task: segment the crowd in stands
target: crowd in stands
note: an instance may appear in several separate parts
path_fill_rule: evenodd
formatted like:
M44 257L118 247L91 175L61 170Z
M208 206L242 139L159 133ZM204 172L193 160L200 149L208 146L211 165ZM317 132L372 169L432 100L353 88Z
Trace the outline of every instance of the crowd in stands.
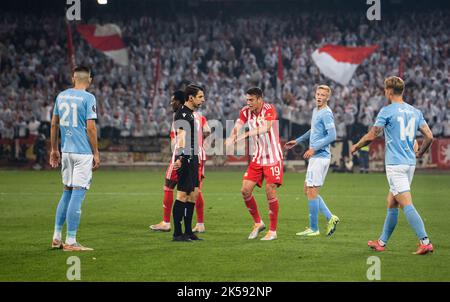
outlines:
M422 110L435 136L450 137L449 32L450 22L446 11L427 13L415 13L383 17L383 22L371 22L358 14L317 13L260 15L240 17L207 18L192 16L174 16L170 20L147 17L106 20L118 25L129 51L129 65L125 67L116 64L101 53L91 48L78 34L72 24L76 62L93 68L94 82L89 90L97 97L99 135L104 138L168 136L173 115L169 106L170 94L186 80L202 84L206 89L206 101L201 111L208 118L222 121L235 120L245 101L244 91L251 86L263 87L266 101L276 105L280 122L281 138L289 139L301 134L308 128L314 103L314 89L317 84L329 84L334 91L329 105L334 110L338 139L355 138L373 123L378 111L385 103L383 92L383 79L391 75L402 75L406 83L405 100ZM68 60L65 19L53 16L39 17L28 15L0 13L0 136L1 140L20 138L41 133L48 136L54 101L58 92L70 86L70 67ZM311 52L327 43L354 46L379 45L378 50L362 63L347 87L325 78L311 59ZM282 49L283 80L277 83L278 47Z

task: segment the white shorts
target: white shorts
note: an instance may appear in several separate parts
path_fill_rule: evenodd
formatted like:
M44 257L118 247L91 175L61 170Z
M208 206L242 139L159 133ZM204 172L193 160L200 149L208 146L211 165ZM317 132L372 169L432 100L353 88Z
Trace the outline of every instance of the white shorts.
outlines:
M310 158L306 174L306 178L305 182L308 187L319 187L323 185L326 176L330 163L330 159L328 158Z
M402 193L410 191L410 186L412 182L413 176L414 176L415 166L405 165L386 165L386 175L389 183L390 191L394 196Z
M62 181L65 186L74 187L81 187L87 189L89 189L92 179L93 154L62 153Z

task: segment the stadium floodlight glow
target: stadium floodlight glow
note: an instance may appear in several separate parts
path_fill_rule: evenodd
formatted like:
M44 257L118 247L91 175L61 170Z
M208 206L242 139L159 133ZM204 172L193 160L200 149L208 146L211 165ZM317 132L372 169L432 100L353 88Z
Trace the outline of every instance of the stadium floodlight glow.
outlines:
M98 4L104 5L108 3L108 1L106 0L97 0Z

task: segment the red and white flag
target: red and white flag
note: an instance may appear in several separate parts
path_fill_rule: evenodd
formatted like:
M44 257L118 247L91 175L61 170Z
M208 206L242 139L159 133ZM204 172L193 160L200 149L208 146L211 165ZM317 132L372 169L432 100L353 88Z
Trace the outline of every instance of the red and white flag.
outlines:
M318 49L313 52L312 57L313 60L320 70L321 73L335 81L343 85L347 85L351 79L358 66L379 47L378 45L374 45L366 47L348 47L344 46L327 44Z
M124 66L128 65L128 52L126 47L122 39L121 31L119 27L115 24L97 25L93 25L81 24L77 26L77 30L82 37L94 48L102 52L109 57L116 63Z

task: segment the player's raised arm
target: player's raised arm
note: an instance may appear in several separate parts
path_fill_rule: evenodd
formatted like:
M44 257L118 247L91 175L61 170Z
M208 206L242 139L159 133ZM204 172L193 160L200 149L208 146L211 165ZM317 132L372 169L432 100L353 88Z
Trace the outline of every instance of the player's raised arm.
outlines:
M99 168L100 164L100 159L98 147L97 134L97 130L95 122L96 121L91 119L87 121L87 133L93 154L93 159L94 163L92 169L95 170Z
M53 169L54 168L58 167L58 166L60 162L60 155L58 147L58 141L59 121L59 117L57 114L53 114L52 120L51 123L51 133L50 137L51 139L51 143L50 164Z
M433 135L431 130L427 124L425 122L419 129L419 131L423 134L424 138L424 139L418 151L416 151L416 156L417 158L421 158L425 152L427 152L429 148L430 148L433 141Z

